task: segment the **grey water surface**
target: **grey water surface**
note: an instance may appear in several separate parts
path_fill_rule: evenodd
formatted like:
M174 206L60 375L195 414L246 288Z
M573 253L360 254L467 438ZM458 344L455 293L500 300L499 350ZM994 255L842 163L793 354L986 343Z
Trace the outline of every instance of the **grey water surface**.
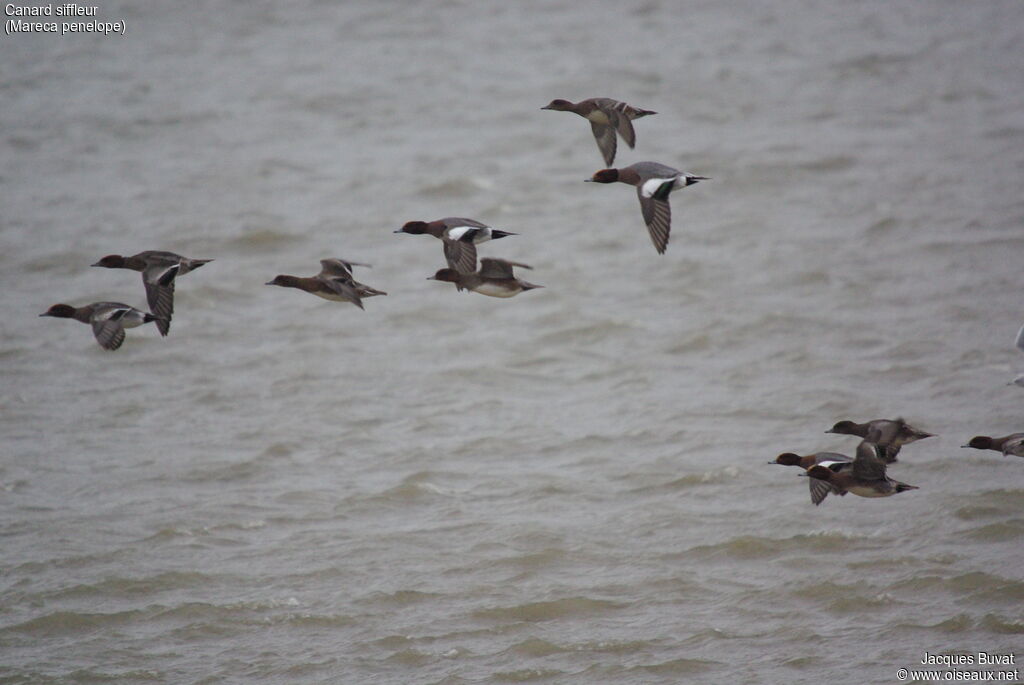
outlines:
M960 448L970 437L1024 431L1024 389L1005 384L1024 368L1012 341L1024 317L1024 2L883 2L599 0L135 3L98 1L97 20L125 22L125 35L0 35L0 683L891 683L928 654L1016 653L1024 659L1024 459ZM673 235L666 255L654 253L632 187L582 183L603 164L585 119L540 108L552 99L610 96L659 113L636 122L636 150L620 143L617 166L650 159L713 179L672 194ZM906 447L889 474L921 488L883 500L833 496L815 508L797 470L767 464L780 452L853 451L857 438L824 434L836 420L902 416L939 436ZM53 304L116 300L146 305L138 273L88 267L103 255L160 248L215 261L179 279L171 335L136 327L118 352L101 351L86 325L37 316ZM506 301L425 280L444 264L435 238L391 233L408 220L468 215L518 235L480 245L479 253L532 264L522 277L546 287ZM374 264L355 276L389 295L365 300L366 310L263 284L278 274L311 275L329 255Z

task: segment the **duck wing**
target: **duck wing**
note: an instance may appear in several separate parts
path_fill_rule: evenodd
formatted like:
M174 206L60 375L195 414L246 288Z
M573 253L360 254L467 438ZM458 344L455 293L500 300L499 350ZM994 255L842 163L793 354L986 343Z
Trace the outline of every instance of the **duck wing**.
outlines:
M531 266L521 263L495 258L484 258L480 260L481 265L479 275L485 278L514 279L513 268L516 266L532 270Z
M351 262L338 258L329 258L320 260L322 269L318 276L333 278L341 277L344 278L353 278L352 267L357 266L372 268L370 264L355 262Z
M630 148L635 148L635 131L630 117L626 113L621 112L617 109L607 113L611 122ZM624 103L615 103L620 107L629 107Z
M808 477L810 494L811 500L813 504L818 505L826 498L828 494L833 493L841 496L846 492L827 481L812 477Z
M852 464L852 475L859 480L871 481L886 480L886 465L884 460L885 448L865 438L859 444L856 450L856 455ZM868 437L878 436L878 431L872 431Z
M477 254L475 245L471 242L465 242L448 238L442 238L444 255L449 267L460 273L472 273L476 271Z
M590 122L593 134L606 165L609 167L613 164L617 149L616 129L608 125Z
M165 285L144 280L147 300L150 310L156 318L156 325L161 335L166 336L169 330L174 308L174 302L175 282L173 278Z
M1003 442L1002 453L1005 456L1009 455L1020 456L1024 456L1024 433L1018 433L1010 436Z
M334 278L326 277L320 277L320 281L326 285L329 289L340 296L344 299L353 303L362 310L364 309L359 292L353 280L339 277Z
M104 349L112 351L118 349L122 344L125 338L125 331L121 320L131 308L125 307L117 307L107 306L95 310L91 318L91 324L94 335L97 341Z
M646 183L637 187L639 200L644 220L649 232L651 240L659 254L665 253L670 236L671 214L671 209L667 198L661 199L645 194L644 188L648 185Z

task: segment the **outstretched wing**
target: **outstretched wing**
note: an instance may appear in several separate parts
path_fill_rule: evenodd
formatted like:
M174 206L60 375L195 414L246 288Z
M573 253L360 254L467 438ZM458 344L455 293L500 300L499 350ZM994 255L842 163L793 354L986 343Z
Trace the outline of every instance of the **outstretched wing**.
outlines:
M487 278L497 278L510 279L514 278L513 269L516 266L532 270L531 266L521 263L495 258L481 258L480 276Z
M175 288L175 280L181 269L180 258L172 253L162 253L156 252L152 255L160 255L161 259L152 258L153 264L147 267L142 273L142 277L150 310L157 318L156 325L162 337L168 334L173 313L173 304Z
M668 200L645 195L644 189L647 183L637 187L639 201L642 209L643 217L648 229L652 241L658 253L662 254L666 251L670 236L671 210Z
M338 258L329 258L320 260L322 269L318 276L333 277L352 278L352 266L358 266L373 268L368 264L355 262L351 262Z
M118 349L122 344L125 338L125 333L124 328L120 320L126 312L122 311L120 316L99 318L94 317L91 323L94 335L97 341L104 349L112 351Z
M165 336L168 334L174 308L173 304L175 288L175 282L172 278L167 285L161 285L147 281L144 282L148 304L151 312L157 317L155 323L161 335Z
M613 110L610 114L609 119L630 148L635 148L635 132L630 117L624 112ZM623 105L626 103L617 103L617 105Z
M592 131L600 151L607 166L609 167L613 164L617 148L616 130L612 126L590 122Z
M825 499L827 495L833 492L840 494L846 494L827 481L812 477L808 477L811 500L813 504L818 505Z
M852 465L852 473L857 479L872 481L886 480L886 467L883 457L886 449L866 439L861 441L856 450L856 455ZM877 431L871 432L877 437Z
M449 267L460 273L472 273L476 271L477 254L475 245L471 242L465 242L442 237L444 255Z

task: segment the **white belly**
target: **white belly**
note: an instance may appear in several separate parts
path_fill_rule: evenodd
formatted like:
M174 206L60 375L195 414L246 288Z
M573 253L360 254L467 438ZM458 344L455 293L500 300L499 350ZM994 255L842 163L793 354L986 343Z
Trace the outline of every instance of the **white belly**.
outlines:
M512 297L521 291L517 288L511 288L504 286L497 285L489 283L484 283L474 289L474 292L491 297L504 298Z

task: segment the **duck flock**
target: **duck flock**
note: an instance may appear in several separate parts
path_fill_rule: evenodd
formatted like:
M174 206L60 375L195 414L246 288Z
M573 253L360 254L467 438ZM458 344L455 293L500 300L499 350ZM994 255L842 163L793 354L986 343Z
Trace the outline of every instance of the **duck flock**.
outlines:
M853 457L831 451L800 455L789 451L768 463L801 467L808 480L812 504L819 505L829 494L879 498L919 488L890 478L886 468L895 462L902 446L936 435L908 425L903 419L876 419L861 424L844 419L825 432L861 437ZM599 183L624 183L636 187L642 215L657 253L665 254L670 236L671 222L670 193L709 178L691 174L651 160L613 169L619 136L633 149L637 140L632 121L655 113L609 98L589 98L576 103L557 98L541 109L573 112L587 119L607 168L596 171L587 181ZM91 325L98 344L105 350L118 350L124 342L126 330L154 321L162 337L170 332L176 279L214 260L188 258L172 252L151 250L131 256L107 255L91 266L141 271L150 313L120 302L106 301L77 306L56 303L40 316L69 318ZM426 279L453 283L458 291L466 290L490 297L509 298L526 291L544 287L519 279L513 268L531 269L530 265L493 257L477 258L477 244L514 235L469 218L447 217L431 221L409 221L393 233L432 236L441 240L447 266ZM364 310L363 299L388 293L356 281L352 269L371 265L338 258L324 258L319 273L306 277L280 274L265 284L298 289L327 300L350 303ZM1024 457L1024 432L999 437L975 436L962 446ZM1016 337L1015 346L1024 353L1024 325ZM1024 387L1024 373L1010 383Z

